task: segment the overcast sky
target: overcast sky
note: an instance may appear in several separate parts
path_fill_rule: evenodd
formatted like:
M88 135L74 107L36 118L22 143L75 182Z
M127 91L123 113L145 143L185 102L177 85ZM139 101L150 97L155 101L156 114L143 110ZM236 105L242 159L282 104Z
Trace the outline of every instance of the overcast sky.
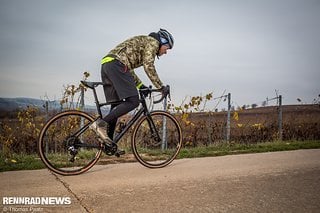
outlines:
M132 1L126 0L108 1L80 0L0 0L0 97L22 97L43 98L46 94L51 99L57 99L61 97L63 85L78 83L84 71L90 71L90 81L100 81L100 59L111 49L119 43L132 36L158 31L160 27L167 29L174 35L176 46L156 62L157 71L163 82L171 85L175 102L180 103L185 97L213 92L215 97L222 95L223 91L231 92L233 105L238 106L256 103L260 105L263 100L276 96L275 89L284 97L283 104L297 104L297 97L310 104L320 93L320 0L222 0L194 1L150 0ZM135 71L149 85L142 68ZM221 103L221 107L225 107L225 103Z

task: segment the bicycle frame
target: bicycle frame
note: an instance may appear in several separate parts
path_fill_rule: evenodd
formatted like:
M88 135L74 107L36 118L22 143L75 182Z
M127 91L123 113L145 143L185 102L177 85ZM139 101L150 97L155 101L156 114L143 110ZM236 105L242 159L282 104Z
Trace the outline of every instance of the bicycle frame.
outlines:
M114 155L119 158L124 152L118 149L117 144L125 133L132 130L131 143L131 150L136 159L143 165L149 168L161 168L171 163L177 157L182 145L182 133L180 125L175 116L165 111L154 111L147 106L147 97L152 96L152 103L155 104L159 103L170 95L170 87L167 85L160 89L144 88L140 90L139 108L135 112L121 131L113 137L115 140L105 143L96 131L88 131L92 124L102 117L102 106L111 104L111 107L121 103L99 103L95 87L104 84L101 82L88 82L82 81L83 85L93 90L94 97L98 115L94 117L86 112L75 110L69 110L58 113L49 120L43 127L40 133L38 143L38 149L40 158L49 169L57 174L66 175L76 175L87 171L97 163L103 151L108 156ZM153 94L161 94L161 98L156 100ZM169 137L165 136L169 132ZM169 125L166 124L169 120Z
M155 125L152 119L151 119L149 110L148 110L144 95L140 93L140 104L143 106L134 115L128 122L124 129L118 134L116 136L113 140L114 141L112 142L117 144L124 135L133 125L141 116L143 114L147 115L147 120L151 130L152 134L156 139L160 141L160 137L157 131L156 130ZM106 105L110 105L113 103L104 103L100 104L95 87L94 87L90 89L94 90L93 91L97 111L99 115L95 120L102 118L101 106L102 107ZM78 138L91 124L92 123L88 123L88 124L75 133L74 136ZM83 144L78 146L83 146L95 148L98 148L92 145ZM116 103L121 103L121 101L119 102L113 102Z

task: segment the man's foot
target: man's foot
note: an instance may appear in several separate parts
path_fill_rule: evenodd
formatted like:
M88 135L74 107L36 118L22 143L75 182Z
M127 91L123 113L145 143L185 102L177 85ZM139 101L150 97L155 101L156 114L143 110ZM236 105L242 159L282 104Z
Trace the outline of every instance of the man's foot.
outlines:
M106 143L112 143L112 141L109 137L107 133L108 129L108 124L103 120L99 118L89 126L89 128L96 132L97 135Z
M110 156L115 155L116 157L120 157L120 156L125 154L125 151L123 150L118 149L118 147L116 143L112 143L110 144L104 144L104 151L106 154Z
M118 149L115 154L116 157L120 157L120 156L125 154L125 150L122 150Z

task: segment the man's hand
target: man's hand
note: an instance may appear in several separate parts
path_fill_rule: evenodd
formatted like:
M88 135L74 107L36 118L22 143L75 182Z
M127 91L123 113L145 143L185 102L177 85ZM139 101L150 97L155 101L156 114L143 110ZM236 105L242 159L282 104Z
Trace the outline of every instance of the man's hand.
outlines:
M169 95L169 99L170 97L170 86L168 85L164 86L162 86L161 90L162 88L162 92L163 96L165 96Z
M143 84L142 84L139 89L140 93L145 97L147 97L149 95L150 91L148 87L147 87Z

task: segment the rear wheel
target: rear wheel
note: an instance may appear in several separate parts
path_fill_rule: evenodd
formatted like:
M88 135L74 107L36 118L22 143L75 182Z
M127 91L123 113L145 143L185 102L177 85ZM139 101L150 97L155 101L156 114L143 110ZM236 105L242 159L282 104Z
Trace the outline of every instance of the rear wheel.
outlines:
M155 111L151 112L150 116L144 116L139 119L133 133L132 138L132 146L133 152L137 160L143 165L149 168L160 168L168 165L175 159L179 152L182 146L182 133L181 128L178 122L175 117L168 113L164 111Z
M98 160L101 154L103 148L95 132L87 127L95 120L90 115L81 111L71 110L59 113L50 119L44 126L40 133L38 144L38 150L41 159L50 170L61 175L76 175L85 172L93 166Z

